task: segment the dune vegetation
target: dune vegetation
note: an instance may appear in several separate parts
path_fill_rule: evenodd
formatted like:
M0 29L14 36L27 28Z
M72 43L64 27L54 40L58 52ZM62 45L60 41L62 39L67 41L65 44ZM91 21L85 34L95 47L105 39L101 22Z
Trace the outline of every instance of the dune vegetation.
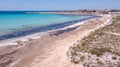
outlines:
M89 35L85 37L81 40L78 40L74 45L70 47L69 54L70 59L71 57L71 62L75 63L76 64L83 64L84 67L120 67L120 16L115 16L117 17L114 17L112 22L111 24L99 29L95 30L95 31L90 33Z

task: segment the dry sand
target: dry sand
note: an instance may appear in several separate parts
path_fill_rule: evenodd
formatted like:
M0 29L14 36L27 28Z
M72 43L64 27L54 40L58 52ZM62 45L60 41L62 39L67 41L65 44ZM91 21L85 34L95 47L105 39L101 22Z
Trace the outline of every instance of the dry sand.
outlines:
M40 37L36 39L29 39L29 41L19 42L18 41L19 45L12 45L4 46L0 47L0 67L82 67L82 65L77 65L73 63L70 62L70 58L67 56L67 52L70 46L71 46L78 40L79 40L90 33L92 31L93 31L98 28L104 26L109 23L111 16L107 15L105 15L101 17L101 18L89 20L87 21L83 24L78 24L74 25L76 26L80 25L79 26L78 28L72 31L66 32L62 34L56 35L58 36L54 35L51 36L48 34L42 36L38 36ZM54 33L53 31L52 33Z

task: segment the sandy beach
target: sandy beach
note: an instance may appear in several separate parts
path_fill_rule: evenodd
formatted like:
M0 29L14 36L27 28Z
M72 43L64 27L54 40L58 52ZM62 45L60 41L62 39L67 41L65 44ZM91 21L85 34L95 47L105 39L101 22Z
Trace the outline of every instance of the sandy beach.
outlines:
M103 15L99 18L95 18L83 21L79 23L75 24L72 25L58 30L49 31L46 33L38 33L31 35L19 38L6 40L7 41L1 41L0 45L4 44L8 46L1 46L0 49L0 67L83 67L83 66L79 64L77 65L73 63L70 62L70 58L68 57L67 52L70 47L71 46L76 42L86 36L91 32L110 23L111 19L111 15ZM74 29L76 30L69 31L59 34L58 33L64 30L68 30L70 28L75 28L73 27L78 27Z

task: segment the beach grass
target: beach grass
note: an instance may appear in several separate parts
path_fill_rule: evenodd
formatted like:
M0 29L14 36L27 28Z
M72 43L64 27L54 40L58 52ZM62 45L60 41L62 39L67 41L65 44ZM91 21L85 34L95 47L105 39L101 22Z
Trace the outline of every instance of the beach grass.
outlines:
M118 57L119 58L120 58L119 47L120 47L119 42L120 44L120 35L119 37L120 31L120 21L119 23L120 19L120 16L116 16L116 17L112 19L114 21L111 24L104 27L98 29L92 32L87 36L85 37L76 44L77 45L72 47L75 48L70 51L75 52L76 52L76 54L72 56L80 57L80 60L82 57L82 61L78 60L78 58L72 58L71 61L72 59L74 63L74 61L76 62L86 64L91 66L94 65L92 66L96 65L95 66L103 65L103 67L107 65L108 66L110 62L111 66L113 66L113 65L118 67L117 63L119 63ZM106 59L107 57L112 57L110 58L114 60ZM99 60L99 61L95 59L102 59L101 60L101 61ZM95 63L93 62L97 61L97 63ZM118 34L113 34L113 33L117 33ZM87 58L85 57L89 57L89 59ZM112 61L115 60L115 62ZM86 65L85 67L87 67ZM102 57L104 58L101 58Z

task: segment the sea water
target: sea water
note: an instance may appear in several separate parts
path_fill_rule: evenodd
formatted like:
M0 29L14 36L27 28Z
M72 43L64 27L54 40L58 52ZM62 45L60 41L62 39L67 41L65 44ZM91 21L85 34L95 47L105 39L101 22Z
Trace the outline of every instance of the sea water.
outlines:
M27 33L27 30L31 30L31 28L33 32L34 30L32 29L39 29L38 33L40 30L44 31L44 28L46 31L45 25L48 29L49 30L51 30L55 28L57 29L57 28L53 26L56 26L56 24L59 29L59 26L61 27L60 28L63 27L65 27L65 25L67 26L66 24L68 23L69 26L69 22L72 22L77 20L81 20L93 17L94 16L80 15L72 15L56 14L51 14L35 13L19 12L0 12L0 36L4 36L8 34L10 34L21 31L26 31ZM60 24L62 25L58 25ZM48 27L49 25L50 27ZM48 28L52 28L50 29Z

